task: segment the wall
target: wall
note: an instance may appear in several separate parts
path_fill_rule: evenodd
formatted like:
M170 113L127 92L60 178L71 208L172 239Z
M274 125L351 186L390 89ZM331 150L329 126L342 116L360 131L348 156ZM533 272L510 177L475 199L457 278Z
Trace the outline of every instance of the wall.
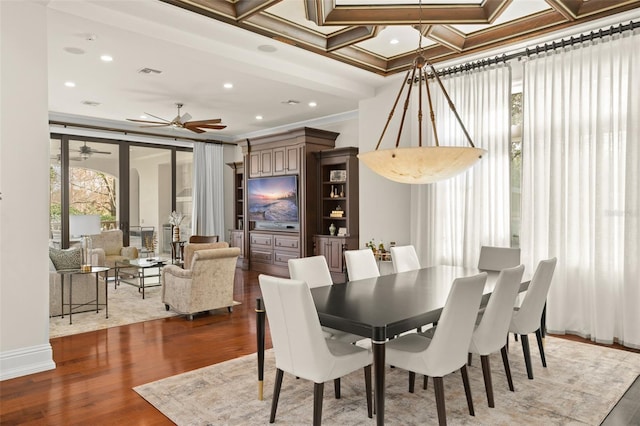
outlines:
M49 142L47 84L47 31L46 8L43 2L27 1L0 1L0 194L0 329L0 380L55 368L49 338L48 305L49 292L48 261L48 180L49 150L41 148Z

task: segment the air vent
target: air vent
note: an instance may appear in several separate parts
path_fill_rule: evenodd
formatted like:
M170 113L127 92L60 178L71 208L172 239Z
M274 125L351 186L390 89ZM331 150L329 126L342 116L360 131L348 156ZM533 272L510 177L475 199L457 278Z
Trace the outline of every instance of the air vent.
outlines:
M150 68L143 68L139 70L138 69L138 73L147 74L158 74L162 73L162 71Z
M95 107L100 105L101 103L99 102L87 100L83 100L81 103L85 105Z

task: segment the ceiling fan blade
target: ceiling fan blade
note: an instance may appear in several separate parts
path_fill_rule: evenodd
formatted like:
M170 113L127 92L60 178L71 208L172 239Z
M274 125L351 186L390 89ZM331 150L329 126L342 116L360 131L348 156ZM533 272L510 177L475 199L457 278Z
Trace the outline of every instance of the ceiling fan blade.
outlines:
M218 130L223 129L227 127L226 125L218 124L214 124L208 125L210 124L206 124L204 125L192 126L190 125L185 127L189 129L195 128L208 129L213 129Z
M126 119L126 120L135 122L148 123L156 124L167 125L170 123L166 122L168 123L164 123L153 121L143 120L135 119Z
M181 116L183 117L180 117L180 122L185 123L189 121L192 117L189 113L186 113Z
M152 117L156 118L163 121L164 122L165 122L169 123L170 121L160 117L145 112L144 114L145 114Z
M91 152L93 154L105 154L110 155L111 153L112 152L100 151L92 149Z
M198 133L204 133L205 131L201 129L193 127L184 127L187 129L193 132Z
M140 126L140 128L155 127L166 127L171 125L171 123L167 123L165 124L158 124L144 125Z
M221 122L222 120L218 118L219 119L213 119L194 121L190 121L183 123L186 125L193 125L197 126L209 124L217 124Z

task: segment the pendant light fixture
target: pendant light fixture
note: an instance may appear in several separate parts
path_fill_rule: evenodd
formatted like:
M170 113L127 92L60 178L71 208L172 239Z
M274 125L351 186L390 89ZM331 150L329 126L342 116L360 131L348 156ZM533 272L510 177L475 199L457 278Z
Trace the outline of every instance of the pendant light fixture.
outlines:
M487 151L476 147L473 143L433 65L424 58L421 44L422 10L420 2L420 10L419 43L416 57L413 62L412 68L408 70L391 110L374 151L359 154L358 158L374 172L393 181L410 184L427 184L443 180L454 176L466 170L478 162ZM435 120L428 80L427 67L431 70L433 77L442 91L466 138L469 146L440 146ZM418 146L404 147L399 147L401 137L412 91L414 86L418 86ZM380 145L404 90L408 86L403 112L394 149L379 149ZM423 90L423 83L425 87L429 106L435 146L422 146Z

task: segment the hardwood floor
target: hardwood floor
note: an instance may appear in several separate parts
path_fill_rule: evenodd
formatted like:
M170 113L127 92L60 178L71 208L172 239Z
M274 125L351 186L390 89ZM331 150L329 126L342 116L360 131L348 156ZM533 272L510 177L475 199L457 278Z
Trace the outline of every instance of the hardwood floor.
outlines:
M224 308L211 314L198 316L191 323L183 317L156 320L50 340L57 369L0 382L0 423L8 425L19 424L23 425L126 424L151 425L172 425L170 421L132 390L136 386L255 352L256 345L255 324L255 300L260 294L256 272L236 271L235 300L242 302L230 315ZM267 347L272 347L267 328ZM572 336L573 340L585 341Z

